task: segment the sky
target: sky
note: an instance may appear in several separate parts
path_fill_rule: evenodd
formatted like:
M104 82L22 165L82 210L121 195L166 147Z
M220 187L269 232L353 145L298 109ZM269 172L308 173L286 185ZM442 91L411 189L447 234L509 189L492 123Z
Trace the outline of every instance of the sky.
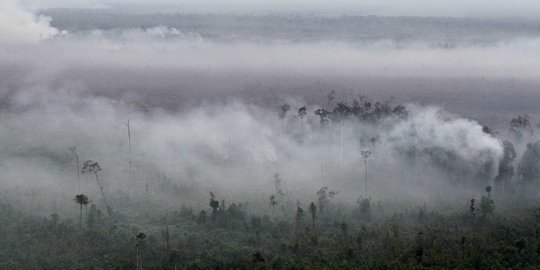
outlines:
M478 0L474 1L464 0L411 0L407 1L395 0L366 0L362 1L348 0L256 0L159 0L155 1L135 0L128 1L124 0L83 0L79 1L65 0L20 0L23 6L36 9L45 8L115 8L134 11L184 12L203 13L322 13L396 16L440 16L461 17L466 16L489 17L513 17L534 18L540 16L540 1L530 0L518 0L514 1L498 0Z

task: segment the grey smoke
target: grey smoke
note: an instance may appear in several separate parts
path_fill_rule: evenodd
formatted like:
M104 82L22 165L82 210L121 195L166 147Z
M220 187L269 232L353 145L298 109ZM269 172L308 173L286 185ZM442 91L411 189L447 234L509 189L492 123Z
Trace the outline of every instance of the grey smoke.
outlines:
M112 205L130 196L145 196L171 207L184 203L206 206L209 190L229 201L264 200L274 191L273 174L279 173L283 184L294 197L308 202L323 185L340 192L336 199L353 203L362 193L363 169L361 151L373 151L369 161L369 193L375 198L405 199L414 201L445 200L461 202L479 192L495 178L503 152L502 140L482 132L482 124L470 118L471 114L487 121L499 131L524 102L505 90L522 85L530 109L535 107L538 62L533 59L539 52L538 37L532 34L494 39L488 43L460 43L455 46L433 46L433 40L399 42L397 38L352 42L341 40L301 41L285 40L219 40L195 31L188 32L166 24L143 28L132 26L110 29L68 32L51 27L48 21L24 10L30 26L17 30L24 38L11 38L0 44L0 141L0 186L4 195L25 194L12 200L27 200L43 208L55 205L51 201L70 201L78 187L71 148L76 146L81 160L97 160L103 170L100 176ZM387 99L393 96L409 110L408 118L391 117L375 125L352 120L332 122L322 129L316 109L332 109L324 97L331 90L336 90L337 100L350 102L366 89L377 99ZM455 100L458 93L465 97L478 96L487 99L485 107L472 108ZM101 196L90 178L83 176L82 191L93 199ZM125 124L130 120L133 150L130 157ZM506 97L494 109L488 101L497 95ZM279 111L284 102L290 105L291 111L280 119ZM307 113L303 118L295 117L297 110L305 105ZM41 25L39 32L50 33L37 37L32 25ZM129 175L129 159L133 160L134 180ZM525 146L516 145L520 157ZM19 11L21 6L9 5Z

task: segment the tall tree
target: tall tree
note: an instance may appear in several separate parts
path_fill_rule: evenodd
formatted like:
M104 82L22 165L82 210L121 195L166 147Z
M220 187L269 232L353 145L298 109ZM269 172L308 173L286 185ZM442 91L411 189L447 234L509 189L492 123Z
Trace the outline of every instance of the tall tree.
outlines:
M297 117L301 118L302 120L304 117L307 113L307 108L304 106L300 108L299 107Z
M80 193L81 186L80 177L80 162L77 150L77 147L70 147L70 149L74 155L76 160L76 165L77 177L78 189L78 193Z
M518 166L518 176L522 183L523 184L531 184L538 181L540 178L540 141L536 141L535 143L531 143L527 144L526 149L523 154L520 162Z
M339 193L339 191L337 191L329 190L328 187L323 187L316 193L318 197L317 202L318 200L319 210L321 212L323 212L325 208L329 205L330 201L333 197Z
M366 199L368 198L368 194L367 183L368 182L367 178L368 174L367 167L367 161L370 156L371 156L372 152L370 151L361 151L361 154L363 157L365 168L365 195Z
M132 168L132 149L131 136L130 121L128 118L128 121L123 125L126 125L127 131L128 142L129 152L129 170L131 185L133 187L135 186L133 182L134 182L134 180Z
M315 227L315 223L316 217L317 207L314 202L311 202L309 206L310 213L312 217L312 223L313 227Z
M209 205L212 209L212 218L214 221L217 216L219 205L219 201L215 200L215 194L212 192L210 192L210 200Z
M499 162L499 166L498 173L494 180L498 186L502 185L503 189L506 189L508 183L512 178L514 174L514 168L513 163L516 157L516 152L514 147L512 143L504 139L503 144L503 159Z
M494 209L494 202L491 198L491 193L492 187L488 186L484 189L487 193L487 197L482 195L480 203L480 212L481 210L483 216L488 218L492 217Z
M294 234L296 237L298 229L303 224L304 210L299 206L297 206L297 209L295 219L295 223Z
M135 235L136 239L136 268L137 270L141 270L143 269L142 254L142 246L143 242L146 237L146 235L142 232L138 233L140 234Z
M79 223L79 227L82 228L82 212L83 206L86 208L89 202L89 200L87 196L83 194L80 194L76 195L74 200L76 203L80 205L80 210Z
M282 119L284 119L288 111L290 110L290 106L288 104L284 104L280 106L279 118Z
M103 186L101 184L98 176L98 172L102 170L98 162L95 162L91 160L88 160L83 163L82 172L83 174L90 173L94 174L96 182L101 192L108 214L110 215L112 214L112 210L108 203L105 195Z

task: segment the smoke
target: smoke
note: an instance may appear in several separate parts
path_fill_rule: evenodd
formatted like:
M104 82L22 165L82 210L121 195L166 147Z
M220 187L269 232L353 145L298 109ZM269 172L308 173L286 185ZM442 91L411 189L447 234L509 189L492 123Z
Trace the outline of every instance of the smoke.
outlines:
M264 200L274 192L273 174L279 173L288 192L295 198L310 200L318 189L326 185L341 192L338 200L353 201L363 193L363 169L361 151L369 150L374 153L369 159L369 195L378 198L402 198L422 200L441 197L437 190L446 190L448 196L437 199L456 200L453 195L463 191L459 183L467 187L486 186L496 174L498 161L502 158L502 146L498 140L482 132L480 125L473 121L450 115L435 108L409 105L409 118L391 117L376 125L350 120L332 123L323 129L312 110L319 107L315 104L308 106L308 115L301 120L293 110L280 120L276 110L229 100L226 104L209 103L181 113L176 113L155 109L144 113L128 105L104 98L86 97L66 93L58 94L49 92L43 95L49 99L29 99L29 93L20 93L13 99L12 112L3 114L0 123L1 144L0 168L3 172L0 184L4 190L38 190L67 199L77 192L80 184L76 181L75 158L69 148L76 147L81 161L88 160L98 161L103 170L100 174L107 193L118 201L120 194L133 192L157 199L169 198L168 203L190 201L204 205L208 191L213 191L230 201ZM98 199L99 194L91 176L82 175L82 192ZM129 149L126 123L129 119L133 151ZM297 108L305 102L296 101L291 107ZM133 160L133 172L129 172L129 160Z
M364 195L364 176L367 168L368 197L411 201L444 200L462 202L478 194L496 175L503 153L501 140L482 131L482 125L470 118L470 110L478 109L480 116L495 114L497 124L521 108L520 100L504 91L519 82L528 82L524 91L536 90L538 63L532 60L540 52L537 37L498 39L486 46L467 42L448 47L433 46L433 40L398 42L399 38L361 42L326 40L317 41L221 39L196 31L188 31L165 24L147 28L131 26L64 33L49 26L50 20L21 10L12 2L4 6L17 10L31 27L22 27L16 36L5 36L7 42L0 44L0 74L0 189L8 199L34 202L33 208L53 205L50 200L71 201L74 194L83 193L100 205L100 194L91 175L83 175L78 183L74 155L71 149L76 148L81 161L90 160L98 162L103 170L99 174L113 208L125 205L128 197L150 199L165 207L176 207L182 203L206 206L209 191L228 201L257 201L267 203L268 196L275 192L274 174L279 172L286 194L305 202L313 200L317 190L325 186L340 192L335 199L351 202ZM324 128L314 110L321 108L331 110L337 101L351 101L367 88L376 100L396 96L396 101L405 103L409 115L405 118L393 115L374 123L352 119L332 122ZM289 104L291 109L281 120L278 105ZM337 90L337 99L331 104L325 97L330 90ZM486 103L471 107L472 96L485 98ZM507 99L493 103L496 91L504 92ZM298 117L297 109L307 106L307 116ZM537 109L533 93L526 104ZM499 89L492 89L500 80L510 81ZM373 152L365 164L362 151ZM130 121L131 149L128 139L127 121ZM458 93L470 103L456 101ZM11 22L3 25L14 29L19 26ZM503 118L495 108L505 109ZM427 106L434 99L438 104ZM417 101L411 93L422 98Z
M223 1L201 0L183 0L179 1L167 0L152 1L151 5L147 1L139 0L126 1L122 0L83 0L79 1L59 0L24 0L25 4L43 8L115 8L137 12L173 12L196 13L235 13L239 14L294 13L337 14L349 14L399 16L455 16L460 17L469 16L492 17L519 17L538 18L540 7L537 1L529 0L523 0L515 1L510 7L508 1L498 0L478 0L473 3L463 0L458 0L450 2L442 1L418 0L411 2L406 2L394 0L368 0L364 1L340 0L330 2L321 0L297 0L293 1L279 0L264 0L255 2L247 0L227 0Z
M8 44L35 43L44 40L59 34L58 30L50 26L51 18L41 15L37 16L32 13L21 8L18 0L5 0L0 3L0 44Z

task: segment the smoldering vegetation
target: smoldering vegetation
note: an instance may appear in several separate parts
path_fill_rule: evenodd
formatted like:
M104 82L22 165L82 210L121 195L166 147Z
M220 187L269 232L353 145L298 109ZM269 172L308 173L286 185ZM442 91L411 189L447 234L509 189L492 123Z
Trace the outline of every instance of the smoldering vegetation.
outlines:
M482 132L482 127L473 121L452 116L434 108L410 107L397 107L384 103L374 103L373 108L355 107L335 107L337 117L317 105L304 107L303 103L290 102L288 113L269 110L236 102L224 105L209 104L186 113L172 114L160 110L143 113L120 103L114 103L109 100L74 97L76 104L49 102L43 106L32 104L31 109L8 113L4 113L2 129L5 140L3 151L6 174L3 187L17 188L21 185L64 194L69 190L77 190L75 157L69 148L76 147L80 158L100 161L109 191L128 191L134 180L138 183L139 192L155 189L166 183L185 190L180 199L191 199L216 189L244 201L249 196L266 198L264 190L272 190L272 175L277 172L286 178L291 192L306 196L305 183L316 186L333 185L349 191L342 194L350 199L359 196L363 169L361 151L370 149L373 181L379 183L370 188L383 196L439 195L446 183L488 184L496 173L498 161L502 156L502 146L498 140ZM371 114L366 121L358 121L349 111L361 109ZM400 114L384 119L371 119L395 111ZM130 120L131 154L126 125ZM133 162L131 178L127 168L130 158ZM413 181L427 181L425 190ZM21 177L16 173L22 171L36 175ZM323 109L323 115L317 116L312 108ZM297 113L300 108L306 108L305 116ZM52 166L54 174L50 175L45 170ZM388 164L394 169L380 170ZM33 166L40 173L34 174ZM434 166L442 170L428 169Z
M39 16L19 10L31 27L13 28L13 35L0 45L0 156L1 232L5 228L5 268L140 268L144 267L172 269L181 268L350 268L411 267L482 268L492 264L529 266L538 265L538 239L527 239L536 229L540 168L538 93L538 22L534 20L355 16L223 15L178 15L118 13L100 10L42 10ZM30 260L20 261L25 248L33 250ZM58 253L69 255L46 260Z

